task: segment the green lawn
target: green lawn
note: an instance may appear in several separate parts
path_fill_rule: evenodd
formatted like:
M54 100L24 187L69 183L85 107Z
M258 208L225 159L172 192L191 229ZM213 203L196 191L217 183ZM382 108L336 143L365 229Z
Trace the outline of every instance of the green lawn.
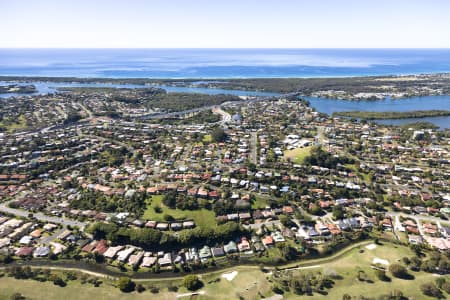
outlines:
M216 224L215 216L214 212L206 209L194 210L186 210L172 209L163 205L162 201L163 197L162 195L156 195L152 196L151 203L148 204L147 209L144 213L143 219L148 220L160 221L164 221L163 215L167 214L170 215L176 219L193 219L197 226L215 226ZM163 211L160 213L155 212L154 208L159 206Z
M207 134L206 136L205 134L202 140L204 143L208 143L212 142L212 136L211 134Z
M344 167L350 169L354 172L358 171L357 170L357 168L355 164L344 164Z
M266 207L267 205L267 199L259 195L255 195L255 199L252 204L252 209L262 209Z
M294 163L298 164L302 164L303 163L305 158L310 155L311 149L314 147L310 146L309 147L299 148L294 149L285 151L284 156L286 158L287 158L291 159Z

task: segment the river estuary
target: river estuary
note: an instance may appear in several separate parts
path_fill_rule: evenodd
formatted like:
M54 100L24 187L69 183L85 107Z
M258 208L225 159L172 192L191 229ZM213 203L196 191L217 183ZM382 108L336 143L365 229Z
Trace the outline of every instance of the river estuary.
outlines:
M371 101L352 101L337 99L322 98L305 96L304 98L308 100L313 108L317 111L331 115L333 112L346 111L393 111L400 112L418 110L446 110L450 109L450 96L431 96L415 97L404 99L390 99ZM34 84L39 92L33 94L44 94L57 92L57 88L68 87L98 87L121 88L144 88L150 86L131 84L85 83L66 83L44 82L28 82L23 84ZM260 92L256 91L231 90L208 88L158 85L157 87L162 88L170 92L200 93L213 95L218 94L231 94L239 96L277 96L277 93ZM422 121L433 123L443 129L450 129L450 116L444 117L432 117L408 119L376 120L380 123L390 125L399 125ZM0 98L25 95L9 93L7 94L0 94ZM6 85L13 83L0 81L0 85ZM22 84L17 82L13 84Z

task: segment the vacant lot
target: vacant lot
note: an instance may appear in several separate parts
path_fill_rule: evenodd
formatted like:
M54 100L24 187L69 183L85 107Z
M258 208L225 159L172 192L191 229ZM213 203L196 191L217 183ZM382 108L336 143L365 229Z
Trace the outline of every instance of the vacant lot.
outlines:
M291 159L294 163L298 164L302 164L307 156L309 156L312 148L312 146L309 147L299 148L285 151L284 156L286 158L287 158Z
M214 226L216 223L214 212L209 210L204 209L196 210L186 210L172 209L166 206L162 203L163 195L156 195L152 196L151 203L148 204L147 209L142 217L147 220L164 221L164 215L170 215L176 219L193 219L197 226ZM158 214L158 212L154 209L158 207L162 210Z
M2 128L9 133L10 133L14 132L18 130L25 129L27 126L26 119L24 115L20 115L17 119L13 120L6 120L0 121L0 128Z

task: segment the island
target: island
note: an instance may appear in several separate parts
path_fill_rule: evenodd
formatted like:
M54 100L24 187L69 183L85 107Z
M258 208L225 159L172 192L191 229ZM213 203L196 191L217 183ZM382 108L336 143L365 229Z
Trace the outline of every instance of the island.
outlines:
M0 84L0 94L12 93L23 94L29 94L37 92L36 86L34 85L24 85L10 84L12 85L1 86Z

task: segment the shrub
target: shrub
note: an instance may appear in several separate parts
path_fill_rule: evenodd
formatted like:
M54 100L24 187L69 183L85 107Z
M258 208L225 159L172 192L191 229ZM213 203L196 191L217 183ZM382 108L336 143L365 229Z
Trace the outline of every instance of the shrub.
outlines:
M284 294L284 292L282 288L277 284L272 287L272 291L276 294Z
M77 274L74 272L70 271L66 273L66 280L70 281L77 280Z
M174 219L174 217L168 214L164 214L163 217L164 220L167 221L173 221Z
M136 287L136 291L139 293L141 293L145 291L145 287L141 284L138 284Z
M6 255L0 255L0 263L7 264L12 262L13 260L12 256L8 254Z
M56 275L52 275L52 280L55 286L56 285L62 287L66 286L67 285L65 281L60 277Z
M167 288L169 292L176 292L178 291L178 287L177 286L169 285Z
M11 295L10 299L13 300L25 300L26 298L26 297L19 293L13 293L15 294Z

